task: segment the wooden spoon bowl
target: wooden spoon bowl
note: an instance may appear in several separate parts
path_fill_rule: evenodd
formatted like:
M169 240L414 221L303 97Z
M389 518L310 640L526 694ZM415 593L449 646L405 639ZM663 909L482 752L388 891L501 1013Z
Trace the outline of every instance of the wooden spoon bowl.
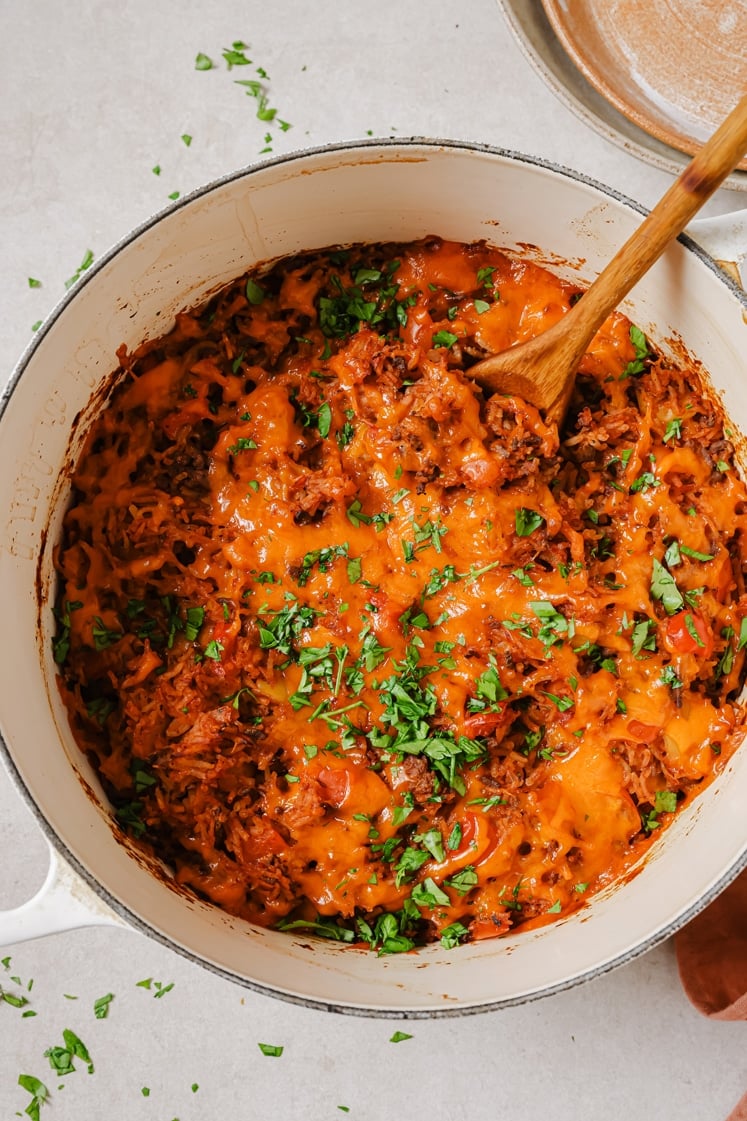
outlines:
M469 369L469 376L490 392L520 396L541 409L547 418L560 423L568 406L579 362L603 322L679 234L739 162L747 149L747 98L746 94L579 300L562 319L537 337L480 360Z

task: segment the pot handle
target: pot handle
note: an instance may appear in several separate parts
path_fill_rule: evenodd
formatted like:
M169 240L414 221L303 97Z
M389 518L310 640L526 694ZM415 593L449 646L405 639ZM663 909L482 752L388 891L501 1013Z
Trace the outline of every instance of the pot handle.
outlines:
M18 907L0 911L0 947L32 940L44 936L87 926L106 925L126 927L126 923L96 894L53 847L49 845L50 864L44 883L33 897Z
M688 225L685 232L712 257L716 260L717 264L744 288L747 288L747 208L738 211L706 218L696 219Z

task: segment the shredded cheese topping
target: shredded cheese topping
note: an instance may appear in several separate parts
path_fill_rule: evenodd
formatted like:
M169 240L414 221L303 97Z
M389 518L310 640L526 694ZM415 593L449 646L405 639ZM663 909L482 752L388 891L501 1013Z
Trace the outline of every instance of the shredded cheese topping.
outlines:
M744 676L746 495L719 412L694 369L676 367L652 353L643 333L618 313L605 323L581 364L568 420L561 434L521 399L485 395L468 377L473 359L531 337L559 319L582 293L547 270L482 244L460 245L433 238L412 245L364 246L303 256L242 277L194 312L180 314L171 333L121 357L121 381L87 437L56 557L60 583L55 654L75 736L97 767L121 826L171 864L177 881L247 920L397 951L440 938L447 947L566 915L624 872L733 750L745 714L737 699Z

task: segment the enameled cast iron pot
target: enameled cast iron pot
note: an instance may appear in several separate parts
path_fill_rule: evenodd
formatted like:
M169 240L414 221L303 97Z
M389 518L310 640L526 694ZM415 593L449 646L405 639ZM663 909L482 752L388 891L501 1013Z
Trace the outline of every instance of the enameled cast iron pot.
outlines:
M463 241L480 239L530 255L566 276L588 284L641 219L638 206L566 170L514 154L472 146L414 140L346 145L301 153L237 173L195 193L133 232L86 274L42 326L0 400L0 617L9 640L0 644L0 731L5 762L48 837L52 862L46 884L32 901L0 916L0 945L93 922L123 923L148 934L228 978L265 992L318 1007L372 1014L437 1015L499 1007L555 992L627 961L666 938L708 903L747 863L747 746L737 753L722 773L662 835L636 875L595 897L580 912L536 931L446 950L437 945L413 953L383 957L337 944L253 927L173 887L132 852L114 824L95 774L74 744L55 684L52 550L68 495L63 467L74 455L94 408L90 400L117 365L115 350L167 332L175 314L260 261L332 244L413 239L432 234ZM697 245L686 238L671 246L622 308L662 349L675 337L703 363L736 426L747 432L747 328L744 295Z

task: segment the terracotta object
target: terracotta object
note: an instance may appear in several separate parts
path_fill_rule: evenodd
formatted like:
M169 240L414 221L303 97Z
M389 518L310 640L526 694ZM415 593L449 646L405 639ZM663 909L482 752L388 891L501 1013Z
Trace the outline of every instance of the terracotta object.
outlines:
M743 873L705 910L676 935L675 944L680 975L685 992L698 1010L709 1018L728 1021L747 1020L747 873ZM728 1116L727 1121L747 1121L747 1093Z
M687 154L693 154L746 91L747 85L747 4L742 0L616 0L602 5L595 0L541 0L546 14L562 46L590 84L627 118L654 137ZM738 167L747 168L746 159Z
M595 132L633 157L672 175L678 174L687 163L688 156L645 131L618 110L594 88L574 63L556 35L541 3L536 0L497 0L507 25L526 60L565 108ZM747 191L747 171L734 170L723 185L731 190Z

